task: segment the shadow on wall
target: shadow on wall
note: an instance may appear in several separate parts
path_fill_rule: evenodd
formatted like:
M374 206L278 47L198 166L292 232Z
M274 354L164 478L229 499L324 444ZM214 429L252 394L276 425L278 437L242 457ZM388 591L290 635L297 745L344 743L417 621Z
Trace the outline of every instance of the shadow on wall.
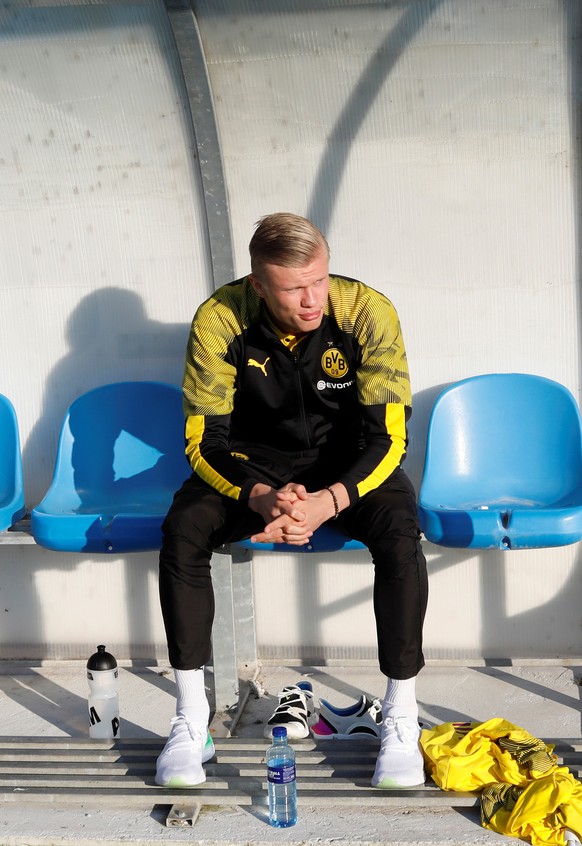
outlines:
M307 217L315 222L323 232L329 231L344 172L359 130L391 71L409 45L428 20L442 4L444 0L426 0L422 3L412 3L403 13L398 23L382 42L350 94L335 125L329 134L325 155L322 159L313 186Z
M36 486L35 490L26 490L28 508L37 504L48 488L53 473L60 428L67 409L78 396L100 385L128 380L144 380L163 381L180 386L182 380L184 356L190 324L165 324L148 318L141 298L132 291L109 287L94 292L83 299L71 314L66 327L66 335L69 351L55 366L46 381L42 412L23 449L24 478Z
M39 503L49 486L54 470L60 428L67 409L78 396L100 385L128 380L152 380L181 385L185 349L190 324L165 324L148 318L141 298L133 292L115 288L103 288L85 297L71 313L65 330L69 351L55 366L47 379L42 412L23 449L25 479L38 487L26 497L30 508ZM7 647L10 658L41 659L47 657L42 604L36 587L37 579L44 579L50 571L58 572L60 579L73 572L88 558L86 554L58 553L27 546L20 567L12 569L4 600L6 613L13 611L26 620L25 639L21 647L11 641ZM151 579L157 571L157 552L125 556L125 593L128 599L125 611L129 637L128 655L134 658L147 657L151 628L149 613ZM73 585L70 596L63 586L62 603L79 601L73 594L77 587ZM95 590L90 601L97 603L100 592ZM15 619L15 627L13 636L17 637L20 627ZM79 657L68 653L57 657Z

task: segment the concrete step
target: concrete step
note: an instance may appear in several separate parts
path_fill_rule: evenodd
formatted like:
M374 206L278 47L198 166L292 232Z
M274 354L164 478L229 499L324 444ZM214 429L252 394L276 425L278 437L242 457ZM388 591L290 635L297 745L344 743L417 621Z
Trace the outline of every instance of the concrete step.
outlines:
M184 790L162 788L154 784L155 761L164 744L164 738L101 740L55 737L0 737L0 799L5 802L66 803L85 802L88 797L102 805L146 807L156 804L179 805L265 805L267 792L265 753L267 742L256 738L225 738L216 740L216 756L204 766L208 778L201 787ZM415 808L472 807L478 804L478 796L466 793L444 792L429 781L421 790L373 790L370 786L379 744L377 740L352 740L314 741L309 739L294 742L297 758L298 789L299 803L313 807L335 805L358 807L405 807L412 804ZM577 775L582 765L582 739L554 739L556 755Z
M164 739L93 740L86 738L0 738L0 797L3 801L67 803L85 801L88 795L104 803L143 805L184 803L185 798L200 805L240 805L265 804L267 792L265 753L267 741L248 738L216 739L216 756L204 767L208 778L202 786L185 791L158 787L154 782L155 761L164 744ZM369 787L378 749L378 740L319 742L305 740L293 742L297 757L299 802L313 806L335 804L365 806L383 805L395 801L400 806L412 803L417 807L451 802L451 797L430 784L419 790L376 791ZM456 794L454 805L475 805L475 796Z

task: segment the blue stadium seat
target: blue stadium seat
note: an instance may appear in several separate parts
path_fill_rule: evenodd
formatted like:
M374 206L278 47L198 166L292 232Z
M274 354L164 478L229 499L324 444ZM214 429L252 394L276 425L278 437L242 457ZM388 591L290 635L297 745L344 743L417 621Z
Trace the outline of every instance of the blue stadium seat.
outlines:
M184 424L181 389L173 385L148 381L115 383L99 387L77 398L68 409L62 426L53 480L43 500L31 513L31 532L36 542L47 549L76 552L119 553L159 549L161 545L161 525L176 491L191 473L184 451Z
M282 543L253 543L249 539L236 542L235 546L258 551L317 553L368 549L365 545L358 541L345 536L328 524L325 524L315 531L308 544L299 546Z
M482 375L462 380L445 388L435 402L429 422L424 471L419 494L419 517L425 537L431 542L449 547L511 550L561 546L578 542L582 537L582 428L579 408L572 394L562 384L536 375L509 373Z
M0 393L0 531L6 530L24 516L25 511L23 485L22 462L18 424L14 408L9 399Z

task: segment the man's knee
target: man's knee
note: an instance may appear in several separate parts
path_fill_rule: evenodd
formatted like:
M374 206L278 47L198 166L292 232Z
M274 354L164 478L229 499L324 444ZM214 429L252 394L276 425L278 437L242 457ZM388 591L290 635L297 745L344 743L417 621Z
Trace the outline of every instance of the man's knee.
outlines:
M370 498L363 508L359 520L362 534L376 540L394 538L401 536L415 539L420 536L415 496L406 490L377 490L368 495Z
M193 495L181 489L175 497L162 525L162 534L165 543L174 538L180 538L206 546L213 534L221 523L221 509L216 497L201 496L197 490Z

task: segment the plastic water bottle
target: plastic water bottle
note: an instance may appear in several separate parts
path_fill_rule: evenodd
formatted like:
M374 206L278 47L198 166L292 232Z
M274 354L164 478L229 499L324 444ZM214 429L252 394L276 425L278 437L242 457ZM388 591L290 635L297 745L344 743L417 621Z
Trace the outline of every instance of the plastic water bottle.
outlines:
M269 823L276 827L288 827L294 825L297 821L297 805L295 751L289 745L287 741L287 731L285 727L276 726L273 730L273 743L266 752L268 784L269 804Z
M120 736L119 700L118 693L118 669L116 660L113 655L105 651L105 645L99 645L96 652L90 658L87 663L87 677L90 690L88 701L89 723L90 738L115 738Z

